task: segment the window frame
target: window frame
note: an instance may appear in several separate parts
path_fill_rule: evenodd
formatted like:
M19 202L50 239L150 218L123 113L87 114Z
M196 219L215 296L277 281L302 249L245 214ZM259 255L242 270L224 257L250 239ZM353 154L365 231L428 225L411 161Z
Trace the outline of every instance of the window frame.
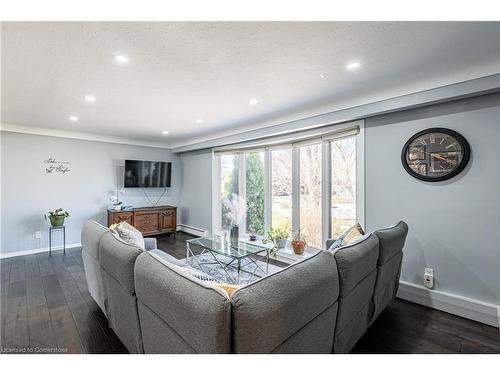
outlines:
M322 233L321 235L323 249L327 239L331 238L332 230L331 192L332 188L331 174L332 170L331 163L331 142L339 139L356 136L356 221L365 227L365 191L364 166L365 130L364 121L360 120L341 125L327 126L320 132L313 132L309 131L297 133L295 141L290 141L290 135L274 138L269 142L270 146L265 146L264 142L250 142L246 144L230 146L216 149L212 149L212 166L214 171L212 181L212 234L221 231L221 212L222 208L220 178L221 169L220 156L226 154L239 154L239 193L246 201L246 164L245 153L264 152L264 232L267 233L272 226L272 162L271 151L279 149L292 148L292 232L296 233L300 225L300 147L308 144L321 143L322 147ZM240 236L249 236L246 232L246 214L240 226ZM285 142L279 143L281 137Z

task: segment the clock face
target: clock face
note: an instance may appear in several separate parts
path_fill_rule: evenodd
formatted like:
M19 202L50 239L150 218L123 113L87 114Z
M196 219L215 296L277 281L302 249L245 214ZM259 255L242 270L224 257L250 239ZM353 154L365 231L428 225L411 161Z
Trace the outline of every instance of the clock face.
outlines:
M452 130L443 128L432 128L420 132L416 134L407 141L403 149L401 157L403 165L407 172L416 178L426 181L442 181L450 178L461 172L467 164L470 156L470 149L468 143L465 138L458 133Z

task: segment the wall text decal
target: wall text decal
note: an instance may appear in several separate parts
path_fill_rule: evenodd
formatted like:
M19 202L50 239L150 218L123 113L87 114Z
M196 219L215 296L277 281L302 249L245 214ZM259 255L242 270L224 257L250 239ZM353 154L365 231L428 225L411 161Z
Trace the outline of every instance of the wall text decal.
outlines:
M44 164L46 165L45 169L47 174L58 173L65 174L71 171L69 167L69 162L67 161L61 161L56 159L52 157L50 157L46 160L44 160Z

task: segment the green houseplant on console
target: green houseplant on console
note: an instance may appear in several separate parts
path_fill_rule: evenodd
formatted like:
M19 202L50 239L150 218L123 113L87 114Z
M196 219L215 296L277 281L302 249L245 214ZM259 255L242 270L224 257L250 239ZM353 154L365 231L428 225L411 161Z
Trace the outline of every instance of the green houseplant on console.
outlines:
M69 217L69 213L61 208L58 209L50 212L49 211L48 215L43 215L45 216L45 220L49 219L52 226L55 227L59 227L64 225L64 221L66 217Z

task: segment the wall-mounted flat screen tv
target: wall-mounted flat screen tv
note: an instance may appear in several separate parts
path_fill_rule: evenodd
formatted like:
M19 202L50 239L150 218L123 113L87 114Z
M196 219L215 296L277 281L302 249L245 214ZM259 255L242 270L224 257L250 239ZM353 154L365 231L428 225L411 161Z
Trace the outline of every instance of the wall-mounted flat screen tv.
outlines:
M171 162L149 161L129 160L125 160L124 188L166 188L171 187Z

